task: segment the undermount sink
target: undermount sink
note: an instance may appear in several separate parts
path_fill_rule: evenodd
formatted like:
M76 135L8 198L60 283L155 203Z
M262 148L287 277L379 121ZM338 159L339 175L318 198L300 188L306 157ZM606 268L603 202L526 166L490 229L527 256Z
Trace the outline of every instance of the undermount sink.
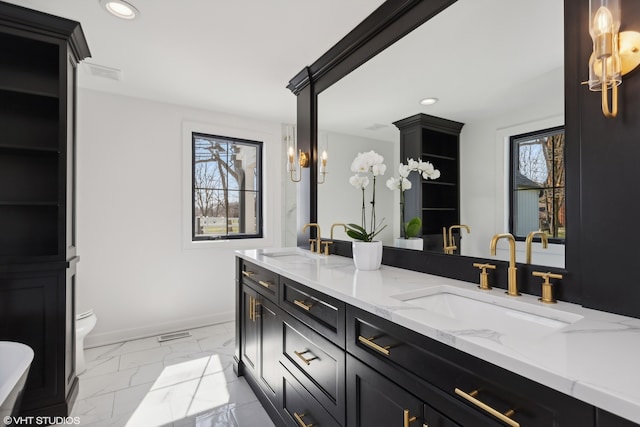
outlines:
M269 258L277 258L283 260L283 261L290 260L318 259L319 255L307 251L307 252L300 250L294 251L281 251L267 252L263 252L262 255Z
M506 335L516 335L525 334L529 337L545 335L567 326L581 319L580 315L544 306L528 301L519 301L512 297L472 290L461 289L449 286L434 287L420 292L413 292L408 295L393 297L409 304L454 321L457 329L482 330L491 330Z

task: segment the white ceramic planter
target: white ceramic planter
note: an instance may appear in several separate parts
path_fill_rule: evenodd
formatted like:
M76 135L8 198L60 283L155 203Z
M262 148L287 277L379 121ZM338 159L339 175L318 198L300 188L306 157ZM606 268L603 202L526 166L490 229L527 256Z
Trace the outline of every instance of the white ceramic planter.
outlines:
M407 239L403 238L398 238L394 239L394 246L400 248L410 249L417 250L423 250L423 239L421 238L412 237Z
M353 261L357 270L362 270L367 271L378 270L380 267L382 259L382 241L377 241L371 242L353 241L352 244Z

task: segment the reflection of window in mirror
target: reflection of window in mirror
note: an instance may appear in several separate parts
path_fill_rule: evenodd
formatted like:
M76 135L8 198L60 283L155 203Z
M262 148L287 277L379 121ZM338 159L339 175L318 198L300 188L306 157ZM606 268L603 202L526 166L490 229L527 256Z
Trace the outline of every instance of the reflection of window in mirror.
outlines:
M564 243L566 233L565 218L565 196L564 127L557 127L511 137L511 166L510 173L511 191L510 232L519 240L524 240L531 231L542 231L547 235L549 242Z

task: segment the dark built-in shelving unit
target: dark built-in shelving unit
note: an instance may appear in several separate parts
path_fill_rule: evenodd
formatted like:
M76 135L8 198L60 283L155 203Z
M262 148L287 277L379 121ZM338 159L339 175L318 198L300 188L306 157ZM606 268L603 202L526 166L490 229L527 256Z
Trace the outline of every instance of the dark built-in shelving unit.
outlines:
M75 266L78 260L75 245L75 163L76 75L78 62L91 55L79 23L17 6L0 2L0 133L0 339L25 343L35 351L22 401L21 414L35 416L66 416L70 411L78 389L74 358L75 350Z
M393 123L400 131L400 146L401 162L406 163L408 159L429 161L441 172L440 178L433 180L426 180L417 173L410 174L409 179L418 191L405 191L405 222L418 215L423 221L422 237L424 241L424 250L439 252L443 252L442 228L459 224L460 219L459 162L459 135L464 124L424 114L417 114Z

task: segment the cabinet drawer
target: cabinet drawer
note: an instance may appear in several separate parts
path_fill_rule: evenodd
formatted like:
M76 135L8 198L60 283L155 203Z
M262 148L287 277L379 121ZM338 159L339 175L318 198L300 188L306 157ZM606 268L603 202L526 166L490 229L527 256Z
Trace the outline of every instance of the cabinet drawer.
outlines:
M336 421L290 373L285 368L281 366L283 372L282 379L282 404L283 418L287 421L290 426L301 427L313 426L316 427L340 427L341 424Z
M239 279L242 283L250 286L276 303L278 302L279 277L276 273L244 260L241 260L240 264Z
M283 351L281 362L297 379L322 405L338 421L343 422L345 409L344 381L345 369L345 356L344 351L333 344L292 317L287 316L283 324Z
M509 413L511 418L523 426L593 426L593 408L585 403L463 352L354 307L347 306L347 350L379 371L384 372L390 368L403 370L435 386L453 399L496 423L503 423L497 413Z
M281 284L282 289L281 298L281 304L288 312L320 333L342 348L344 347L345 304L341 301L302 285L285 277L281 277Z
M596 427L638 427L638 424L634 423L631 421L622 418L618 416L605 411L599 408L596 408Z

